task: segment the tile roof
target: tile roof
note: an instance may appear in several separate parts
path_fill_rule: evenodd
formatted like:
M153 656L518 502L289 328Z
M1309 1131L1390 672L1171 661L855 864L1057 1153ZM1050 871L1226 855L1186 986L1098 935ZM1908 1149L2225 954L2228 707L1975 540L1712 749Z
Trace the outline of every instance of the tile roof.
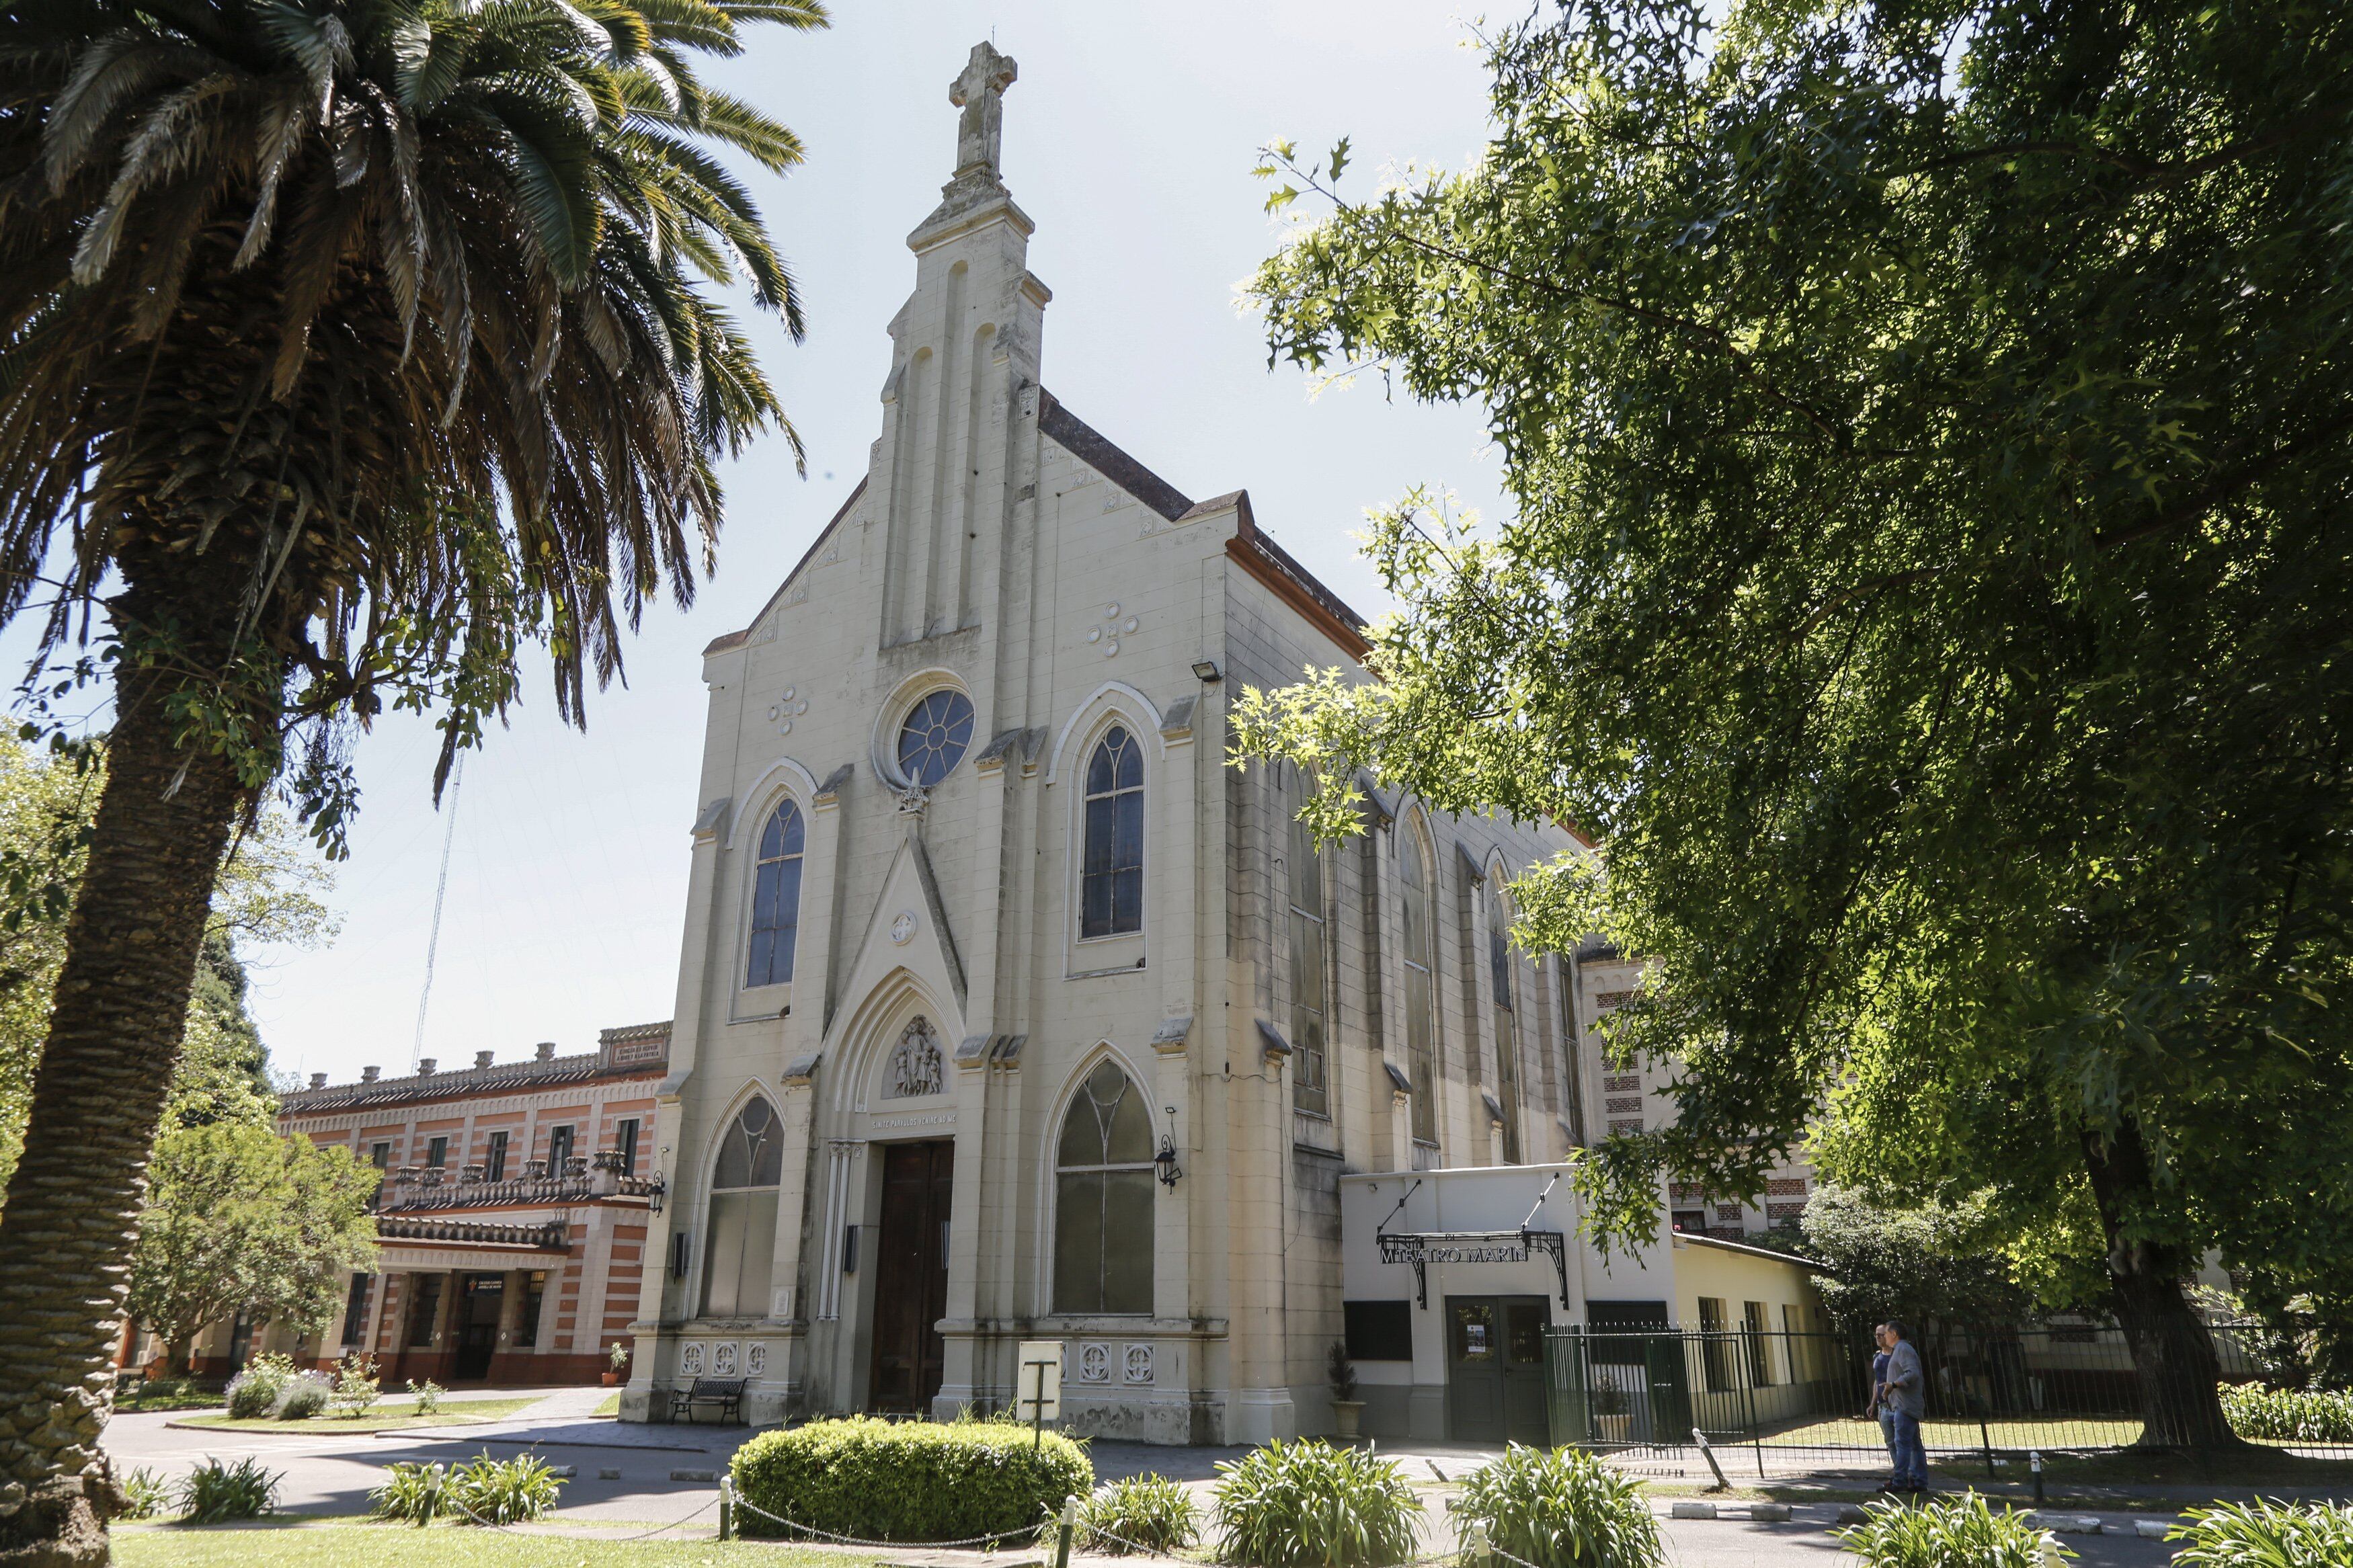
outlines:
M650 1041L667 1041L671 1024L663 1022L604 1029L597 1052L496 1063L487 1068L464 1068L290 1091L280 1096L280 1116L317 1114L364 1107L487 1096L588 1083L596 1080L654 1076L665 1069L668 1053L648 1054L645 1060L614 1060L617 1047L640 1047Z

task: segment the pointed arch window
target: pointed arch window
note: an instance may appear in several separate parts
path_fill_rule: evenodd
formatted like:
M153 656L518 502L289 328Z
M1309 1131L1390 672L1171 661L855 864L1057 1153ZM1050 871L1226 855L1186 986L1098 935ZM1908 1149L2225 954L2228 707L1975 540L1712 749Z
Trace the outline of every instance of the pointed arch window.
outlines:
M1321 856L1313 827L1293 816L1289 827L1289 895L1291 1011L1294 1107L1317 1114L1328 1114L1326 998L1326 931Z
M793 978L806 833L804 818L797 804L788 798L776 808L763 827L755 861L745 984L750 987L786 984Z
M1496 1056L1496 1093L1503 1112L1500 1162L1515 1165L1520 1160L1519 1129L1521 1091L1518 1035L1514 986L1514 963L1510 948L1510 911L1500 896L1491 899L1488 919Z
M723 1132L713 1170L704 1255L705 1268L700 1315L706 1317L766 1317L777 1218L783 1131L776 1110L765 1098L755 1096L744 1105Z
M1567 955L1556 955L1554 962L1557 1004L1556 1008L1566 1071L1563 1090L1570 1143L1580 1148L1587 1146L1584 1109L1582 1049L1577 1026L1572 963Z
M1115 724L1104 733L1090 753L1085 780L1082 883L1082 939L1141 931L1144 847L1143 763L1141 748L1126 727Z
M1069 1314L1148 1314L1152 1309L1154 1235L1152 1142L1148 1110L1141 1093L1115 1063L1106 1058L1088 1073L1067 1114L1058 1147L1053 1311Z
M1401 946L1405 1032L1412 1091L1411 1118L1413 1138L1428 1144L1437 1142L1436 1067L1432 959L1432 924L1434 917L1428 859L1419 832L1409 824L1400 837Z

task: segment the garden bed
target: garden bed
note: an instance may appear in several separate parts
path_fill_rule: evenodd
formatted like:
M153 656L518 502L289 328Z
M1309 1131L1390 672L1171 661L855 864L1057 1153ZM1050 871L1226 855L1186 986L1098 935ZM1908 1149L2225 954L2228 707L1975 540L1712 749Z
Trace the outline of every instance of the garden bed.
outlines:
M417 1415L413 1402L385 1402L364 1416L343 1417L322 1415L293 1420L272 1418L234 1418L224 1415L194 1416L168 1423L174 1427L257 1432L352 1435L407 1428L475 1425L509 1416L538 1402L542 1394L520 1397L445 1401L435 1415Z

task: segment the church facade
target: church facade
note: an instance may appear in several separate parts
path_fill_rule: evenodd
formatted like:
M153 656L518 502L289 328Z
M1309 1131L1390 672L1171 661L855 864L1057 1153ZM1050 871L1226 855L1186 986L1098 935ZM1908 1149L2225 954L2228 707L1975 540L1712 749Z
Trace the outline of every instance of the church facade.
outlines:
M669 1074L659 1087L667 1206L652 1222L626 1417L658 1418L668 1390L701 1377L744 1379L751 1420L864 1409L944 1414L1010 1402L1020 1341L1065 1342L1065 1421L1076 1430L1161 1442L1243 1442L1332 1429L1324 1357L1345 1332L1342 1176L1553 1163L1654 1102L1647 1077L1603 1084L1590 1025L1633 973L1612 954L1525 954L1509 942L1505 881L1535 859L1582 850L1561 828L1437 816L1376 794L1364 836L1319 850L1294 825L1299 782L1277 769L1228 765L1225 706L1244 685L1281 685L1309 665L1359 669L1361 621L1259 528L1245 491L1192 500L1094 429L1048 389L1043 342L1050 291L1026 265L1030 225L998 175L998 117L1014 63L981 44L951 93L962 111L956 174L910 240L915 288L894 321L870 470L753 624L705 650L709 708ZM1568 1318L1591 1291L1582 1258L1574 1299L1565 1272L1555 1317Z

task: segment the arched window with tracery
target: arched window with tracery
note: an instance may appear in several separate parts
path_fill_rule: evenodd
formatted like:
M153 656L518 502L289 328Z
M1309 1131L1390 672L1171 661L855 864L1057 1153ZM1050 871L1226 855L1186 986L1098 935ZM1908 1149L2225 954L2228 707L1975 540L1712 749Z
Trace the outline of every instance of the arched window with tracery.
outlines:
M1430 1144L1437 1142L1436 1068L1432 931L1434 915L1429 863L1419 832L1409 822L1400 830L1399 875L1401 911L1402 984L1409 1068L1412 1088L1411 1121L1414 1139Z
M704 1257L704 1279L700 1315L709 1317L766 1317L777 1216L782 1151L781 1122L768 1100L756 1096L744 1105L723 1132L713 1170Z
M1326 933L1322 859L1313 827L1293 815L1289 826L1289 959L1294 1105L1302 1110L1328 1115L1326 999Z
M1488 921L1496 1055L1496 1094L1502 1111L1501 1162L1516 1164L1520 1159L1519 1132L1521 1092L1518 1031L1515 1003L1514 963L1510 946L1511 914L1504 900L1499 895L1490 900Z
M1067 1114L1057 1151L1056 1237L1052 1310L1069 1314L1148 1314L1152 1309L1154 1235L1152 1142L1148 1109L1141 1092L1115 1063L1106 1058L1088 1073Z
M779 805L765 823L758 844L754 870L745 985L759 986L788 983L793 978L806 833L804 817L797 804L788 799Z
M1143 752L1134 735L1123 725L1113 725L1093 746L1087 764L1083 808L1081 937L1092 938L1135 932L1142 930L1144 843Z

